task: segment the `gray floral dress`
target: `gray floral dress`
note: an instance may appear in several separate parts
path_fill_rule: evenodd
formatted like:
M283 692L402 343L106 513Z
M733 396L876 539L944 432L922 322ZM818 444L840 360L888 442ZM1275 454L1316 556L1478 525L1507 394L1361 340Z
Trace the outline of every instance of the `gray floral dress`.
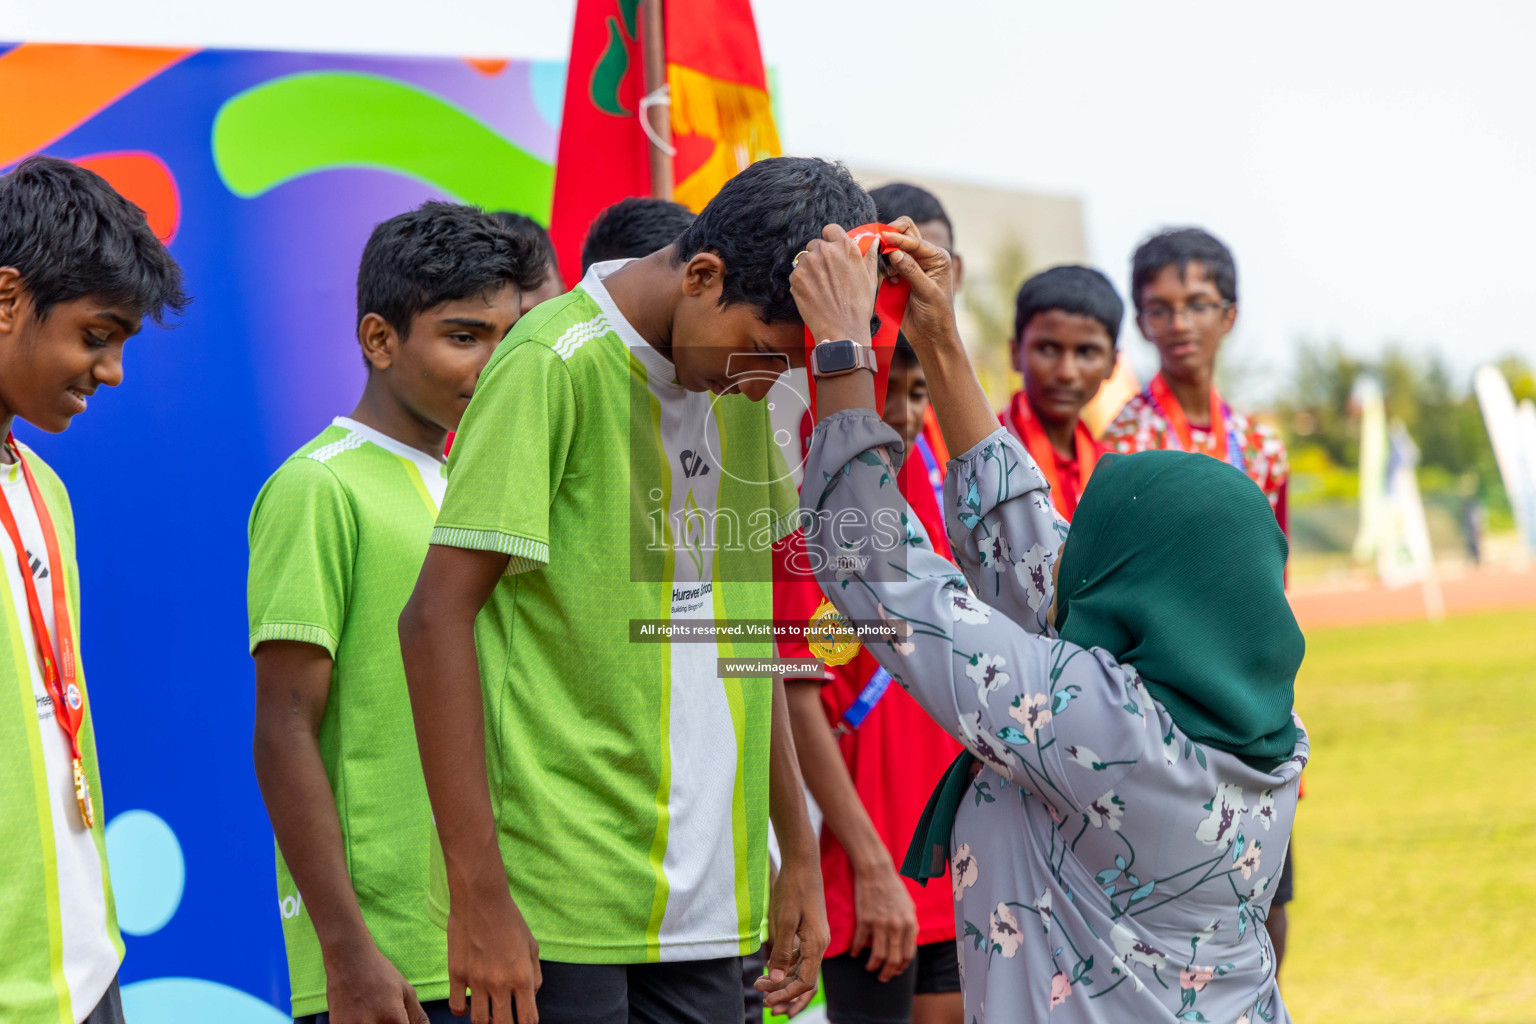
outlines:
M1084 650L1055 637L1045 618L1052 599L1051 568L1068 526L1055 515L1043 476L1022 447L1002 428L949 465L944 498L949 537L965 577L933 551L897 493L893 461L899 465L900 439L870 410L848 410L818 423L802 489L808 548L832 552L816 573L832 602L850 620L894 625L896 639L870 642L872 654L923 707L983 762L955 820L950 862L967 1022L1288 1022L1277 987L1272 949L1263 924L1291 831L1300 773L1309 753L1304 730L1291 757L1271 773L1254 769L1230 754L1190 742L1129 666L1100 649ZM901 531L881 527L881 515L900 517Z

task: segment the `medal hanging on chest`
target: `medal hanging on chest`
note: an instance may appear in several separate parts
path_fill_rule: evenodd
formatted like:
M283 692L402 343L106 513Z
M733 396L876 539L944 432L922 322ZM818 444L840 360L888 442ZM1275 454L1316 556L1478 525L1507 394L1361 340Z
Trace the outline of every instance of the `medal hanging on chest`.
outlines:
M56 530L33 474L12 437L8 435L3 444L20 465L44 541L48 564L54 613L55 630L51 632L44 616L27 551L8 498L0 490L0 523L9 537L25 592L30 623L38 653L43 680L55 708L55 719L69 742L77 803L85 828L92 829L94 816L89 783L84 769L79 741L84 714L84 697L78 681L73 633ZM55 658L52 632L58 634L58 654Z

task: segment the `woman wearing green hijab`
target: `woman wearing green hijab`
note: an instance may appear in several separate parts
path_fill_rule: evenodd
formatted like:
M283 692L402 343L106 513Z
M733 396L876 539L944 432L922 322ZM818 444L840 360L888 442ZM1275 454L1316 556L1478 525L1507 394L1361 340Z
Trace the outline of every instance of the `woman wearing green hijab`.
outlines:
M1279 994L1264 919L1290 834L1307 741L1290 708L1304 643L1282 592L1286 545L1263 494L1243 473L1205 456L1171 452L1106 457L1094 473L1067 536L1038 467L991 415L954 329L946 254L908 235L885 236L902 249L890 263L913 287L904 331L924 362L932 401L952 452L945 494L950 540L965 577L932 553L914 516L902 532L881 526L905 511L891 467L901 442L874 411L871 374L859 370L818 380L819 412L802 490L807 547L825 592L845 617L890 631L866 642L879 662L969 750L935 793L905 868L917 878L948 872L956 903L967 1021L1142 1021L1283 1022L1289 1019ZM829 227L827 241L810 246L790 280L803 317L815 336L868 342L867 306L847 298L872 285L872 269Z

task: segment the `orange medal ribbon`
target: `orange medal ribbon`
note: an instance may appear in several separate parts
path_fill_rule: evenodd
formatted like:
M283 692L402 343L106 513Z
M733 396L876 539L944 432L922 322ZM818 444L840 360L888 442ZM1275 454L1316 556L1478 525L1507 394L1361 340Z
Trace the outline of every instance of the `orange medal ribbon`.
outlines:
M1191 428L1180 403L1159 372L1151 381L1149 389L1154 400L1160 408L1179 442L1181 450L1198 453L1200 449L1193 444ZM1215 451L1209 454L1224 462L1229 461L1228 440L1221 400L1213 384L1210 399L1210 432L1215 442Z
M13 437L7 434L4 444L21 466L45 543L59 645L59 656L56 663L51 635L39 599L26 549L8 500L0 490L0 520L17 554L19 572L23 581L34 639L39 652L44 680L55 707L55 718L69 740L77 801L86 829L93 828L93 811L89 786L83 767L78 736L83 719L84 698L78 684L73 635L65 589L63 565L53 522L33 475Z
M872 340L878 367L875 377L875 410L883 411L893 353L910 292L910 285L903 279L881 280L876 297L875 312L881 325ZM851 230L848 235L858 246L861 254L867 255L870 245L878 243L882 254L893 252L897 249L882 239L881 232L894 231L889 225L871 222ZM805 337L807 367L811 366L812 352L818 341L835 339L816 339L807 326ZM807 372L812 417L816 419L816 378L814 373Z
M1015 394L1008 411L1008 424L1039 467L1047 482L1058 510L1062 509L1063 498L1056 466L1057 459L1054 446L1030 408L1025 393L1021 391ZM1097 462L1092 437L1080 419L1074 431L1074 443L1080 486L1085 488Z

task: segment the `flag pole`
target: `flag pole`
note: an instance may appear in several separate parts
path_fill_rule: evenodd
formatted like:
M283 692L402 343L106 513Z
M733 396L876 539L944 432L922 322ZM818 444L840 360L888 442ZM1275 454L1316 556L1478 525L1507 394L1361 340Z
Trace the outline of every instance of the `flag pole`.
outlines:
M643 104L641 116L648 119L649 160L652 197L671 200L674 194L673 151L669 100L664 98L667 82L663 6L663 0L641 0L643 20L643 67L647 102Z

